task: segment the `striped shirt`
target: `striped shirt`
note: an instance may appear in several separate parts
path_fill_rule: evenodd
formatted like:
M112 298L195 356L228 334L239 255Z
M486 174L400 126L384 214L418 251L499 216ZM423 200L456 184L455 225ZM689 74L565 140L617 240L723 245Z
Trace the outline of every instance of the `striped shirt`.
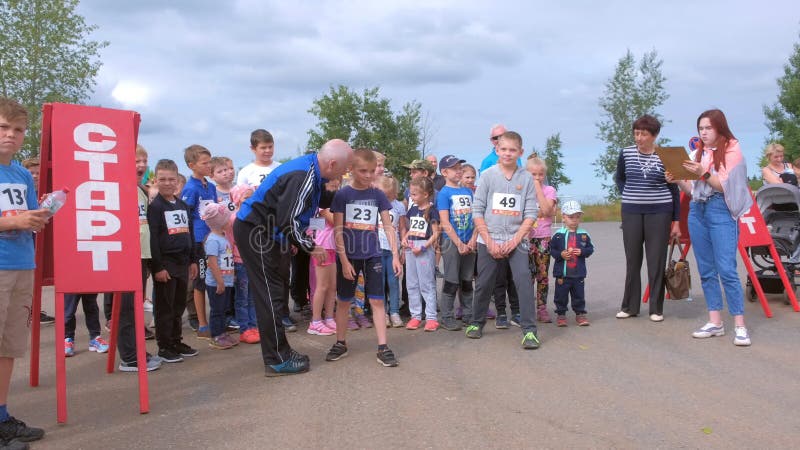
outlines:
M664 175L664 167L660 159L655 153L648 155L640 153L635 145L621 150L619 156L616 173L614 178L621 195L623 213L640 214L671 213L674 221L679 220L680 205L677 185L666 182Z

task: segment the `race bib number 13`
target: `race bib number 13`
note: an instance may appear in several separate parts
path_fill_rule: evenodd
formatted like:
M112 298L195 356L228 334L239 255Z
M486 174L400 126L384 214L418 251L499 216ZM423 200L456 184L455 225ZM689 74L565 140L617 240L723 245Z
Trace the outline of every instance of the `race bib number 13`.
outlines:
M492 199L492 213L498 215L517 216L521 215L521 196L517 194L503 193L494 193Z
M188 225L188 216L185 210L164 211L164 213L168 232L170 235L189 232Z
M373 231L377 229L376 227L378 216L378 210L377 206L370 206L355 204L347 204L346 207L344 219L344 224L345 228Z
M28 210L26 198L27 198L27 187L25 184L13 183L0 183L0 213L3 217L15 215L22 211Z

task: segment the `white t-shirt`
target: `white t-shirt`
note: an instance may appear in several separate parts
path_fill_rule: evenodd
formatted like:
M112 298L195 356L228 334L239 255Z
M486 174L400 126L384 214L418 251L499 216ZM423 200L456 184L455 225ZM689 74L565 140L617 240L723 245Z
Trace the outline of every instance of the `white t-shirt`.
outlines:
M281 164L274 160L269 166L259 166L254 163L251 163L241 169L238 175L236 185L249 185L257 188L266 177L276 168Z

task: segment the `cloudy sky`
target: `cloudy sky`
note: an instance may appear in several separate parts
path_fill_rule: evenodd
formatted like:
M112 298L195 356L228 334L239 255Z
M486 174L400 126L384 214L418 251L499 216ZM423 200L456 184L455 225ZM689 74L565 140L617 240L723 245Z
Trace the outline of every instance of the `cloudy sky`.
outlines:
M307 143L307 131L317 123L307 110L331 85L344 84L358 90L377 85L396 108L413 99L420 102L434 125L433 152L440 157L451 152L477 164L489 152L489 127L500 122L524 135L525 147L542 147L548 135L561 132L565 166L574 183L560 193L586 200L600 192L600 181L594 178L591 163L605 146L596 137L596 123L600 118L598 99L617 62L629 48L637 58L655 48L662 59L669 99L659 112L670 121L660 134L682 145L693 135L696 117L708 107L722 108L748 156L752 174L767 133L761 106L776 101L776 79L780 76L800 33L800 13L795 0L638 2L573 0L568 2L522 1L335 1L191 0L118 2L102 0L82 0L78 12L100 27L92 37L111 42L102 52L103 65L91 104L135 110L142 114L140 141L150 152L151 160L166 157L182 160L182 149L195 142L207 146L214 154L230 156L239 168L250 161L249 132L263 127L275 134L277 158L295 156Z

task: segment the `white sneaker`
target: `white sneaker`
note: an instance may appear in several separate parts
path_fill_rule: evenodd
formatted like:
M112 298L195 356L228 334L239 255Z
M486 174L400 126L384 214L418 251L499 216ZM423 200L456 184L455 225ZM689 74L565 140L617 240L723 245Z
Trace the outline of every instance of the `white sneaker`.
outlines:
M621 319L623 319L631 317L631 314L628 313L623 311L618 311L620 312L616 313L616 318Z
M663 315L655 314L651 314L650 316L650 320L654 322L660 322L664 320L664 319Z
M723 336L725 333L723 324L717 325L709 322L699 329L692 333L693 338L707 338L715 336Z
M404 324L399 314L395 313L390 315L391 325L395 328L400 328L404 326Z
M734 344L738 346L751 346L751 340L747 328L743 326L735 326L735 331Z
M153 304L151 300L149 299L145 299L143 304L143 308L144 312L153 312Z

